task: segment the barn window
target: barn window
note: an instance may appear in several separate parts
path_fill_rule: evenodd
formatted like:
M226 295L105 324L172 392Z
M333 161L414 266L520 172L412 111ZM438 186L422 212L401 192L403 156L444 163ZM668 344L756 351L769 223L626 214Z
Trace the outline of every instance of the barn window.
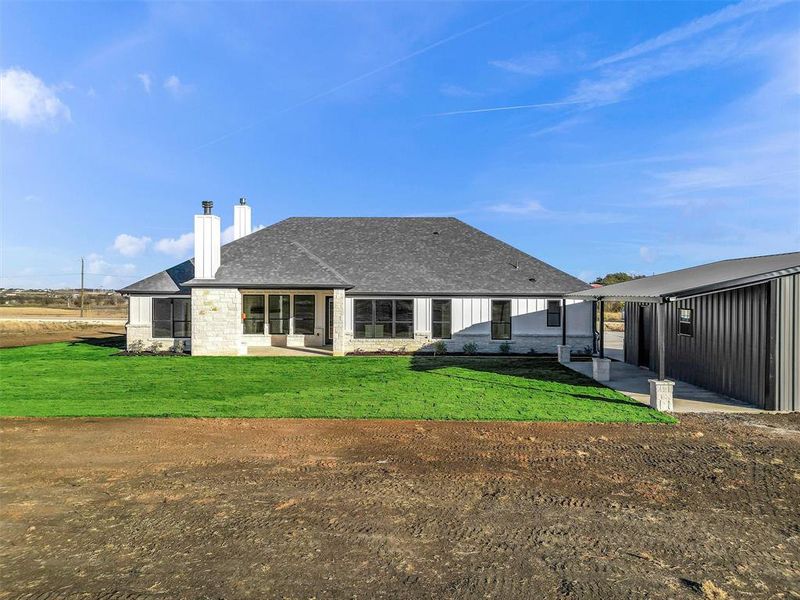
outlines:
M547 327L561 327L561 302L558 300L549 300L547 303Z
M191 300L187 298L154 298L152 308L152 338L191 338Z
M493 300L491 306L491 338L495 340L507 340L511 339L511 300Z
M436 339L451 339L451 300L437 299L432 299L432 337Z
M413 299L379 299L369 300L355 299L354 304L354 337L359 339L370 338L413 338Z
M678 331L679 335L689 336L693 336L693 309L680 308L679 311L679 329Z

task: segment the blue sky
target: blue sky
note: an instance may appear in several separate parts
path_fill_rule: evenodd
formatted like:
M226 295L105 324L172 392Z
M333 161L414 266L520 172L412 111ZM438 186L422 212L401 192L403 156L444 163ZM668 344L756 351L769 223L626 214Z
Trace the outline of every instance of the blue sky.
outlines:
M724 258L800 249L800 3L772 2L753 3L522 3L518 2L310 3L3 3L0 36L0 151L2 215L2 286L76 286L80 255L86 256L89 286L120 287L191 255L191 219L203 199L212 199L227 228L238 196L248 196L256 224L267 225L289 216L374 216L453 215L585 280L616 269L648 274Z

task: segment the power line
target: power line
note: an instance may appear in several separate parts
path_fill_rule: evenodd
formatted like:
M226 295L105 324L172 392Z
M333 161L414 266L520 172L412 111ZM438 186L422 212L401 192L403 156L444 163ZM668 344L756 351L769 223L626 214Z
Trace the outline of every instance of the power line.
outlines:
M79 272L63 272L65 273L47 274L32 274L28 273L22 274L12 274L0 275L0 279L15 278L25 278L48 277L56 277L77 276L82 274ZM119 278L125 278L139 275L141 273L132 273L124 275L116 275L101 273L85 273L86 276L97 276Z

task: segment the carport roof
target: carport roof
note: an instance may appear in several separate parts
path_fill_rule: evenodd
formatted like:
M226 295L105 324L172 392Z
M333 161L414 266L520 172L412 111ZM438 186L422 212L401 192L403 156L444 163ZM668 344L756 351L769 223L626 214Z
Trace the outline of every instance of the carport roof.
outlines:
M569 294L570 298L585 299L649 302L658 302L701 295L754 284L791 274L800 273L800 252L725 260L624 282Z

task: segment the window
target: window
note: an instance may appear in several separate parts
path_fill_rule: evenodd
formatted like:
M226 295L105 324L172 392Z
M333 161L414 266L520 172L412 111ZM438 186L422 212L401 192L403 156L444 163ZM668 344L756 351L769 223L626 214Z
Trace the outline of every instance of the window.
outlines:
M413 338L413 300L409 299L397 300L382 299L370 300L355 299L354 304L354 338Z
M269 322L269 333L280 335L289 333L290 306L290 295L268 295Z
M191 300L187 298L154 298L152 308L152 337L157 338L191 338Z
M432 299L432 337L440 339L451 339L451 300Z
M265 322L265 299L264 295L243 295L243 334L263 334Z
M693 309L680 308L679 311L679 329L678 331L679 335L689 336L693 336Z
M511 300L493 300L491 304L491 338L497 340L507 340L511 339Z
M547 327L561 327L561 302L558 300L548 300L547 305Z
M294 295L294 334L308 334L313 335L315 326L315 296L311 295Z

